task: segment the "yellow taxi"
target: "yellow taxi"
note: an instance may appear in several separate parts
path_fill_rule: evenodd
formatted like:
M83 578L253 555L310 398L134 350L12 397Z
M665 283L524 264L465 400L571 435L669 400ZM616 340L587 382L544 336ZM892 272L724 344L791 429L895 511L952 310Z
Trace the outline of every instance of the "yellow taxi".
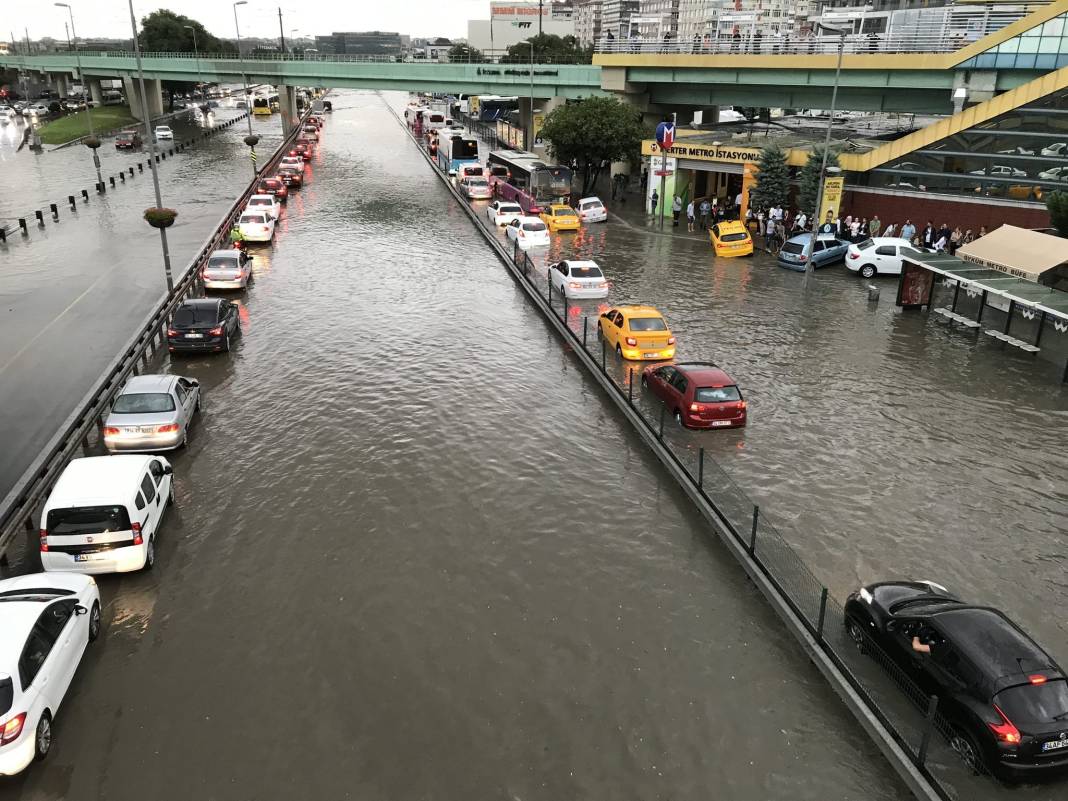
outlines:
M753 243L749 232L741 221L725 221L710 226L710 240L716 255L723 257L734 257L752 255L753 251Z
M576 211L566 204L553 204L540 214L540 217L552 233L563 230L568 231L576 231L580 229L580 220Z
M638 305L616 306L601 314L598 321L598 335L624 359L641 361L646 360L665 360L674 358L676 340L662 315L654 307Z

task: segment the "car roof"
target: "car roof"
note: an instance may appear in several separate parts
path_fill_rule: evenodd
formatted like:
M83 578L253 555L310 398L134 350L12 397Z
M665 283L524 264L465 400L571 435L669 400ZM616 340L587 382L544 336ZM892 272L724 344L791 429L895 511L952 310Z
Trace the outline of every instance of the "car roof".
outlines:
M740 228L743 230L747 230L745 226L741 221L735 220L727 220L716 224L721 230L725 228Z
M621 312L628 317L662 317L662 315L655 307L644 305L622 305L614 307L616 310Z
M982 666L997 678L1025 673L1052 667L1056 669L1056 663L1045 651L1000 611L989 607L971 606L954 606L932 613L929 617L935 621L955 646L978 666Z
M153 459L153 455L130 454L77 458L69 463L54 486L44 509L97 502L100 498L108 499L100 502L110 504L125 500L126 489L136 486L147 463Z
M222 257L239 258L242 252L243 251L236 249L222 249L213 251L208 258Z
M540 223L542 222L539 217L529 215L525 215L516 219L523 223L529 222L534 223Z
M696 385L703 382L707 386L732 386L737 383L722 369L711 363L693 362L683 362L672 365L691 378Z
M168 392L177 379L175 375L155 374L152 375L140 375L132 377L121 390L120 394L138 394Z
M811 232L806 232L797 234L789 238L786 242L796 242L807 243L811 238ZM820 233L817 238L817 241L824 240L835 240L838 238L833 234L824 234Z
M598 263L592 260L586 260L564 259L563 262L567 264L571 268L596 268L600 269Z
M871 237L871 241L875 246L888 244L905 245L912 247L912 243L907 239L900 237Z
M602 202L598 196L590 196L586 197L580 198L578 202L581 203L589 201L595 201Z

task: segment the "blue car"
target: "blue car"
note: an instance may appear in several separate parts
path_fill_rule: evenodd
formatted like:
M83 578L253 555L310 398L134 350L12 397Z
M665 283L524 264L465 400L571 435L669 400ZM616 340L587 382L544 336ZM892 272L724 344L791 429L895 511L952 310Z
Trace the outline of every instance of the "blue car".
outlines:
M806 268L806 258L805 253L811 239L811 233L802 233L788 239L779 252L777 260L778 266L803 273ZM812 257L814 270L843 260L847 252L849 242L840 240L829 234L818 235Z

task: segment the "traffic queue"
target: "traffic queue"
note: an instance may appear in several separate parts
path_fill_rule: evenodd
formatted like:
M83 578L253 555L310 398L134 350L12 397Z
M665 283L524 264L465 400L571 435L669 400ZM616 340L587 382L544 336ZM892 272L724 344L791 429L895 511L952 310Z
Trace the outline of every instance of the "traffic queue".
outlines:
M0 652L0 775L13 776L50 754L54 740L53 723L88 645L97 640L102 628L101 598L93 575L153 570L165 515L174 501L172 464L162 453L185 447L203 402L203 389L195 378L163 373L131 376L114 399L103 425L102 442L109 455L77 458L69 462L53 486L43 508L39 528L39 552L43 572L0 581L0 625L5 635ZM241 334L240 309L232 294L244 292L254 277L252 245L270 245L289 194L303 187L305 164L316 152L325 118L314 112L306 118L295 142L272 172L261 177L230 233L231 247L213 251L198 269L204 296L181 301L170 317L165 338L171 359L188 352L226 353Z

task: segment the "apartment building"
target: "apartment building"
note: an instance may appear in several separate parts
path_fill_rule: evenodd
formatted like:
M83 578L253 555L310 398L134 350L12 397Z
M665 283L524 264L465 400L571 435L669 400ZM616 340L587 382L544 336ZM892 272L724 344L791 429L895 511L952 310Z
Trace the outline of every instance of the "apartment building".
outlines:
M581 46L586 47L593 45L598 41L601 35L603 0L577 0L574 11L575 29L575 34Z
M602 0L601 29L603 35L610 33L616 40L629 38L632 31L631 24L632 17L638 16L639 0Z

